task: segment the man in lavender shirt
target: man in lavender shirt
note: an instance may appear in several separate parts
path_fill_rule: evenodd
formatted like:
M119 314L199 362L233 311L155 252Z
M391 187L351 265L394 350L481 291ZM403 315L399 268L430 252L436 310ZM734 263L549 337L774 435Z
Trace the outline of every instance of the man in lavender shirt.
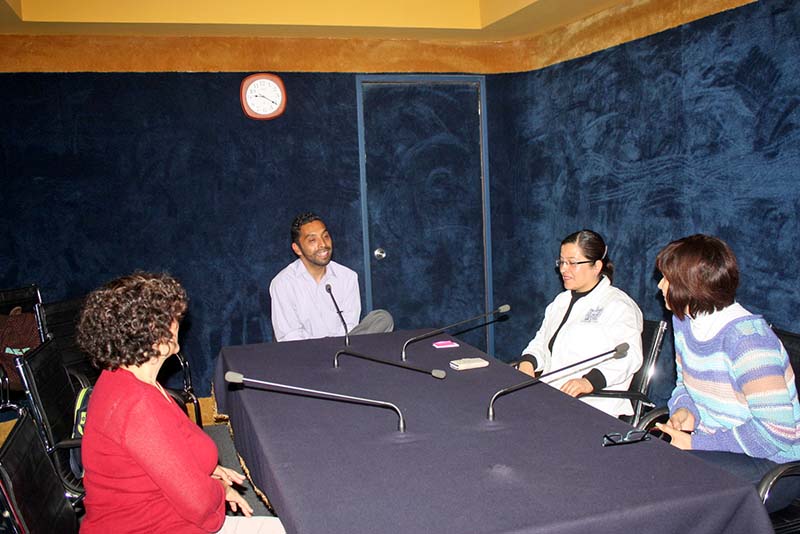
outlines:
M331 260L332 254L332 239L323 221L315 213L303 213L294 218L291 228L292 249L299 258L277 274L270 283L271 308L274 337L276 341L285 341L340 336L344 336L344 327L331 297L335 297L343 317L350 335L389 332L393 330L393 320L390 314L384 310L374 310L360 322L361 304L357 273L352 270ZM330 285L330 295L326 287Z

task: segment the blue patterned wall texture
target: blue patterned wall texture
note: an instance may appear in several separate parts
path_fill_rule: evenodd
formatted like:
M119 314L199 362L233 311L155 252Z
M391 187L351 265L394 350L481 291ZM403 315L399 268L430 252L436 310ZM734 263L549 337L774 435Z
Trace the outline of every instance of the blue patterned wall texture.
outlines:
M323 213L334 236L337 260L363 274L354 75L284 73L289 105L282 119L262 123L246 119L239 108L238 91L243 74L100 74L0 74L0 188L4 208L0 214L0 288L38 282L47 301L81 294L113 277L137 269L171 271L185 283L192 299L181 340L193 364L199 394L208 394L213 363L220 346L271 340L267 283L292 257L288 241L288 224L295 212L309 208ZM514 318L496 327L498 357L513 358L534 334L546 306L561 287L551 266L563 235L586 226L605 234L617 267L616 283L639 302L647 318L662 315L652 263L658 250L670 240L695 232L711 232L728 240L739 256L743 274L739 301L785 329L800 330L795 265L800 254L800 199L795 172L800 166L800 5L788 0L765 0L666 32L536 72L487 76L495 301L512 303ZM669 395L671 367L663 367L657 394ZM422 231L409 224L408 233Z
M785 329L800 331L800 298L796 270L800 249L798 169L800 158L800 3L767 0L579 59L534 72L492 77L488 80L494 245L495 301L512 301L515 319L497 330L497 346L517 353L535 333L543 317L544 307L562 288L552 266L561 239L574 230L590 227L604 235L617 268L615 283L638 302L646 318L659 319L663 312L653 265L657 252L671 240L699 232L715 234L728 241L738 256L743 274L738 298L745 306ZM668 396L675 364L665 357L658 379L656 397Z
M171 272L185 284L191 300L181 337L184 352L191 360L199 394L209 395L213 362L221 346L271 340L267 284L280 269L295 258L290 248L289 225L296 212L311 209L325 214L334 237L337 260L361 271L362 264L354 81L352 76L284 74L290 105L279 121L254 121L244 117L239 104L239 85L245 74L17 74L0 76L2 115L0 175L3 203L0 248L0 287L39 283L45 302L81 295L114 277L139 269Z

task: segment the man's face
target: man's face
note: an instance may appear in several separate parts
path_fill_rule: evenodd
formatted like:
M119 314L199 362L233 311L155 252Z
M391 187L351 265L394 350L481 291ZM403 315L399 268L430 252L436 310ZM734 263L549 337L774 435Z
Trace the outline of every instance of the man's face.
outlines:
M306 265L311 264L321 267L325 267L331 260L332 250L332 241L325 225L322 221L317 220L308 223L300 227L300 234L297 243L292 243L292 248Z

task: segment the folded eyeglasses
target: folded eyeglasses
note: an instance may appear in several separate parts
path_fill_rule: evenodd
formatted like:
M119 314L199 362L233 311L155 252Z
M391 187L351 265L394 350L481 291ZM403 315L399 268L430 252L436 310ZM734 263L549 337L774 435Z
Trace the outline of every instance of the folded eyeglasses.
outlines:
M615 432L604 434L602 446L604 447L631 444L649 440L651 436L646 430L633 429L624 434Z

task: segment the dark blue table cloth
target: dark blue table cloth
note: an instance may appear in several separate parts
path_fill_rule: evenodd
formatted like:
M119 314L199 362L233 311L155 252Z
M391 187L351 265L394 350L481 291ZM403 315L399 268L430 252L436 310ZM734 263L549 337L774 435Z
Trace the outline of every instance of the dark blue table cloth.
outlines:
M220 412L229 414L237 445L257 485L265 490L289 533L316 534L467 533L560 533L717 532L749 534L772 531L769 519L752 486L659 440L602 448L602 435L611 431L626 432L631 427L542 383L497 399L494 422L486 419L489 399L499 389L524 381L527 376L467 345L449 349L434 349L432 342L451 338L442 334L409 346L408 364L448 370L444 379L342 355L337 369L332 365L335 352L344 347L344 338L226 347L221 350L216 369L215 392ZM407 432L398 432L398 416L388 409L226 384L223 377L231 369L247 377L397 403L406 418ZM399 362L401 345L417 331L351 337L351 350ZM447 365L451 359L480 356L491 362L486 368L455 372Z

